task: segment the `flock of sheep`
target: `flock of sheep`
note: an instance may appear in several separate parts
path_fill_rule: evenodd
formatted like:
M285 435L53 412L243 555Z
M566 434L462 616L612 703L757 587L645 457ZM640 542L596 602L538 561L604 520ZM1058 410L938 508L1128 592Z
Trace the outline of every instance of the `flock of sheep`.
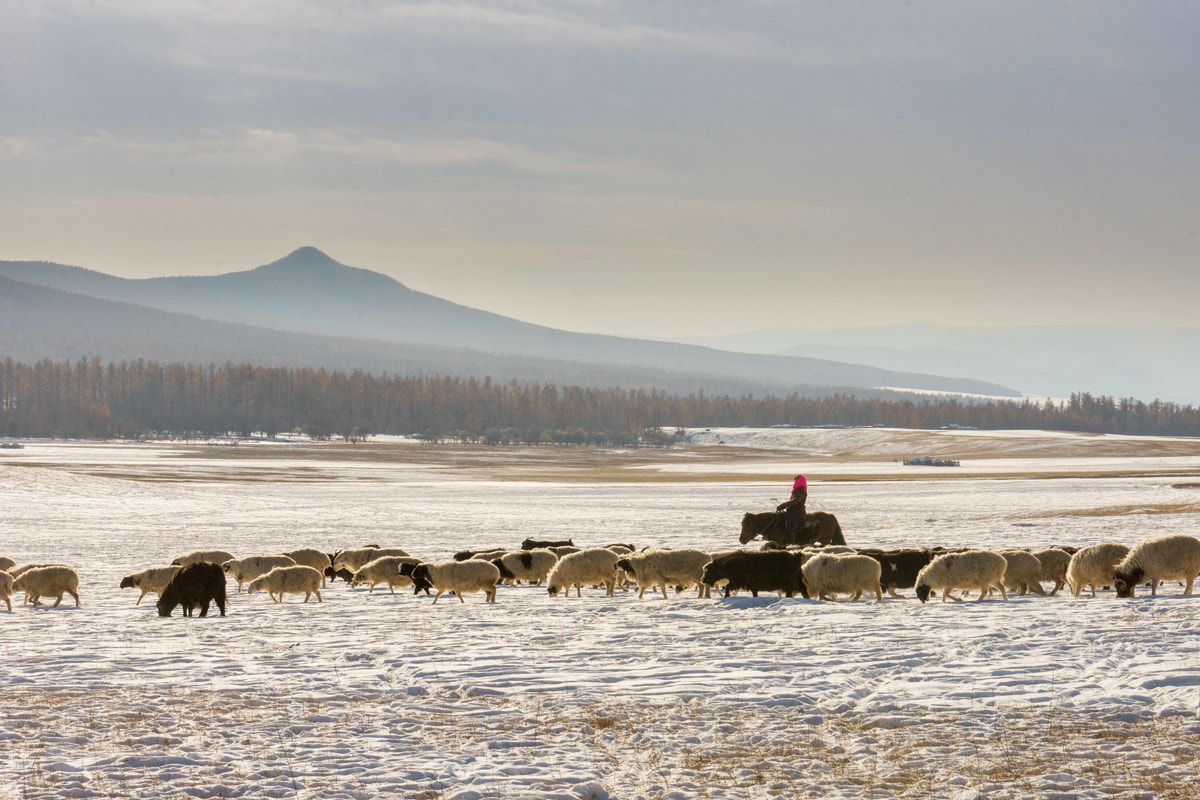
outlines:
M1114 587L1119 597L1133 597L1136 586L1147 584L1154 595L1162 581L1181 581L1189 595L1200 569L1200 539L1182 534L1145 540L1132 548L1111 542L1079 548L1057 547L1033 552L1017 549L856 549L844 546L796 549L767 545L759 550L736 550L713 553L697 549L638 549L630 543L583 549L569 541L524 541L520 550L463 551L449 561L425 562L398 548L362 547L329 554L313 548L239 558L224 550L195 551L175 559L169 566L153 567L125 577L119 586L140 590L136 605L149 593L158 594L158 614L168 617L178 605L188 617L196 610L204 617L213 602L225 616L227 578L234 579L238 592L265 592L278 604L289 593L319 600L328 579L342 578L354 587L386 585L393 593L398 586L434 594L434 604L444 594L484 593L486 602L495 602L498 584L522 582L547 585L551 597L601 585L611 597L617 588L662 591L697 587L699 597L711 597L711 590L765 592L835 601L842 594L856 600L866 594L882 601L884 592L899 597L898 589L912 588L923 603L940 591L943 601L966 599L973 590L981 601L995 591L1007 601L1008 592L1047 594L1041 583L1053 582L1052 596L1066 584L1077 598L1085 588ZM0 556L0 597L12 611L11 594L21 590L27 603L40 606L41 598L56 597L55 606L69 593L80 606L78 573L65 564L18 564Z

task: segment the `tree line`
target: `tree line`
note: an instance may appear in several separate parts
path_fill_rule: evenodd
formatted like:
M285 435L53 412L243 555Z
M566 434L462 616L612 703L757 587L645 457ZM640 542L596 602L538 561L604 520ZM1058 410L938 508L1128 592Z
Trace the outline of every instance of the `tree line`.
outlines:
M821 396L708 395L700 390L683 396L656 390L585 387L436 375L402 376L305 368L270 368L231 363L204 366L139 360L104 363L97 357L74 361L0 362L0 436L20 438L134 438L146 436L209 437L229 434L274 436L297 431L319 438L338 436L351 440L373 434L420 434L432 440L452 439L465 442L617 445L670 444L675 437L662 431L679 427L868 426L926 429L953 426L987 429L1036 429L1143 435L1200 435L1200 411L1192 406L1077 393L1064 403L1019 400L973 401L944 397L861 397L849 391Z

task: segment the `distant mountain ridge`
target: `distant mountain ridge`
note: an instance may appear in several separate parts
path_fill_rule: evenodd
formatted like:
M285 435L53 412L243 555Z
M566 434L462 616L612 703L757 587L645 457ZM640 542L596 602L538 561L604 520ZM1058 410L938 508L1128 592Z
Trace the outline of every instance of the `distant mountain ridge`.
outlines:
M1160 399L1200 406L1200 327L1065 326L1055 325L992 327L913 324L834 329L766 329L725 336L681 338L677 341L739 352L804 355L915 372L941 374L971 374L982 379L1019 387L1029 395L1065 398L1077 390L1119 398L1131 397L1145 401Z
M141 352L146 358L164 358L160 352L190 353L185 360L204 362L236 358L263 364L265 358L284 359L295 366L306 357L325 366L355 350L361 355L342 364L412 363L406 355L419 352L427 371L455 374L468 362L476 372L481 362L554 381L553 375L596 371L611 376L638 374L641 381L668 375L691 381L774 388L826 386L873 388L882 386L946 392L1015 396L1019 393L997 382L911 373L808 357L733 353L695 345L560 331L461 305L414 290L385 275L340 264L314 247L304 247L277 261L254 269L215 276L125 279L86 269L42 262L0 262L0 277L9 279L0 295L0 308L10 322L0 327L5 342L23 342L25 354L38 352L38 341L47 343L38 357L54 358ZM88 305L89 329L71 329L60 309L85 306L63 294L114 304L102 310ZM38 305L59 308L61 333L47 327L48 313L30 314ZM3 300L23 292L31 309L3 308ZM19 289L17 283L59 293L39 294ZM297 337L307 336L308 356L296 349ZM171 333L172 326L189 331L186 341ZM233 335L221 324L246 327ZM149 309L176 317L146 314ZM205 355L207 349L224 355Z

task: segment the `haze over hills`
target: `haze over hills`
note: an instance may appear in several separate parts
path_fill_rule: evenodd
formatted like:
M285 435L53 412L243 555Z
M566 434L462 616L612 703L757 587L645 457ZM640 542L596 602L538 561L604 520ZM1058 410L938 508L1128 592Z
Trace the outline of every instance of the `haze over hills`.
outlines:
M81 268L41 262L0 262L0 330L8 356L28 360L99 356L105 360L140 358L206 363L233 360L260 364L466 375L649 388L786 393L814 387L896 387L930 391L1016 396L1020 393L1001 384L970 379L915 374L810 357L725 352L701 346L560 331L469 308L413 290L384 275L339 264L315 248L305 247L278 261L255 269L216 276L125 279Z
M1155 398L1200 406L1200 327L1043 326L972 327L910 324L822 330L810 329L767 329L726 336L682 338L677 341L740 352L811 356L899 370L943 374L968 374L987 380L1020 388L1026 394L1064 398L1077 391L1149 401Z

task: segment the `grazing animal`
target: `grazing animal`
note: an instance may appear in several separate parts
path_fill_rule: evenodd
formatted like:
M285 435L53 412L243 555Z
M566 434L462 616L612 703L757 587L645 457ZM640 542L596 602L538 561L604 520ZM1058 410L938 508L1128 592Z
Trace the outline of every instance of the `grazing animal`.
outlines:
M1166 580L1176 580L1185 582L1184 595L1191 595L1195 578L1200 574L1200 539L1189 535L1177 534L1146 540L1136 545L1114 569L1113 584L1119 598L1134 597L1136 586L1142 583L1150 582L1152 596L1156 595L1157 583Z
M197 550L171 560L171 564L177 566L186 566L190 564L205 561L219 565L234 558L233 554L226 550Z
M141 593L135 605L140 605L141 600L148 594L152 592L160 595L170 581L182 567L174 566L150 568L123 578L120 584L120 588L135 588L140 589Z
M11 597L12 593L14 580L10 574L5 571L0 571L0 599L4 600L7 606L8 612L12 611Z
M1042 569L1041 561L1033 554L1027 551L1016 549L1007 548L997 551L1006 559L1006 569L1004 579L1004 584L1007 589L1018 591L1018 596L1022 596L1029 592L1033 592L1043 596L1046 594L1040 583L1040 577Z
M338 553L331 565L335 572L343 568L356 572L364 565L378 558L386 556L393 556L408 557L409 553L399 548L382 548L371 546L344 550Z
M1048 595L1053 596L1067 583L1066 573L1072 554L1063 549L1055 547L1037 551L1033 555L1038 558L1041 568L1038 580L1040 582L1054 582L1054 587Z
M822 600L833 600L840 593L853 594L852 600L857 600L865 593L874 594L878 602L883 600L883 593L880 583L881 569L880 563L869 556L821 553L808 559L801 568L809 596Z
M997 588L1004 599L1008 599L1004 583L1007 561L1003 555L991 551L973 550L968 552L943 554L935 558L919 573L916 584L916 594L923 604L927 601L931 593L941 591L943 603L948 599L958 601L962 599L951 595L952 589L959 588L967 590L978 589L980 593L979 601L985 599L992 588Z
M247 595L265 590L275 603L281 603L284 593L304 593L304 603L314 594L319 603L323 600L319 591L323 574L313 567L292 564L293 565L278 566L251 581L247 587Z
M401 576L409 578L412 581L414 588L413 594L416 595L423 591L428 595L433 593L431 584L425 579L414 576L415 569L420 563L409 563L406 561L399 564L399 572Z
M539 540L531 538L526 538L522 543L521 550L546 549L563 546L575 547L572 539L560 540Z
M504 553L489 559L499 569L502 580L508 582L525 581L534 585L539 585L546 579L558 560L558 556L553 551L543 548Z
M1074 597L1078 598L1085 587L1090 586L1092 598L1096 596L1096 587L1112 586L1115 567L1130 553L1130 548L1125 545L1117 543L1102 543L1084 547L1078 550L1069 561L1066 576Z
M219 565L205 560L185 565L169 582L160 595L156 606L159 616L169 617L176 606L182 606L184 617L191 617L194 609L199 608L201 617L207 616L209 605L214 602L218 608L222 617L226 614L226 580L225 573Z
M412 575L414 582L418 579L428 582L436 591L433 603L445 592L454 592L459 596L460 602L465 603L464 593L484 592L486 602L492 603L496 601L496 584L500 579L499 569L489 561L477 559L470 559L463 561L450 561L431 563L422 563L415 566Z
M324 574L327 579L334 579L341 578L347 583L352 583L355 573L344 567L335 571L331 565L324 570Z
M60 606L64 594L70 594L74 599L78 608L81 604L78 593L79 581L78 573L72 568L61 565L30 568L13 579L12 590L25 592L26 600L35 606L40 605L40 598L44 596L56 596L56 601L52 607Z
M738 551L716 556L703 570L701 581L712 588L724 581L726 593L747 590L757 597L759 592L781 592L790 598L799 593L806 598L810 597L802 573L803 555L795 551L784 550L780 551Z
M561 557L547 577L548 592L549 596L557 596L561 592L567 597L572 587L576 588L577 596L581 597L582 586L605 585L607 597L613 595L617 579L617 570L616 563L621 557L605 548L594 548L570 553Z
M231 559L221 564L222 569L236 581L239 594L243 585L280 566L293 566L297 563L290 557L280 554L269 554L237 559Z
M30 563L22 565L10 567L7 571L14 581L26 572L32 569L56 566L68 566L63 564L53 563ZM26 593L23 604L28 604L32 602L28 593Z
M782 545L847 545L839 523L834 515L824 512L807 513L805 526L798 532L788 532L785 522L785 514L781 512L765 512L761 513L747 513L743 516L740 543L745 545L759 536Z
M410 574L406 575L401 573L401 565L405 564L416 565L422 562L415 557L385 556L369 562L355 573L351 582L352 586L357 587L363 585L369 585L369 593L373 593L375 586L381 583L386 583L393 594L396 586L406 587L415 586Z
M897 549L893 550L863 549L859 554L868 556L878 561L881 568L880 587L893 597L902 597L897 590L915 587L918 574L932 561L933 555L927 549Z
M616 562L616 568L623 571L639 588L639 598L643 597L647 588L658 586L664 598L668 600L667 587L671 585L686 588L694 585L698 587L698 597L711 596L711 587L702 583L704 568L712 559L712 554L698 549L658 549L636 554L626 555Z
M322 588L326 586L325 578L327 569L331 568L332 560L329 555L315 548L300 548L291 551L287 551L282 554L291 558L298 565L313 567L323 573Z

